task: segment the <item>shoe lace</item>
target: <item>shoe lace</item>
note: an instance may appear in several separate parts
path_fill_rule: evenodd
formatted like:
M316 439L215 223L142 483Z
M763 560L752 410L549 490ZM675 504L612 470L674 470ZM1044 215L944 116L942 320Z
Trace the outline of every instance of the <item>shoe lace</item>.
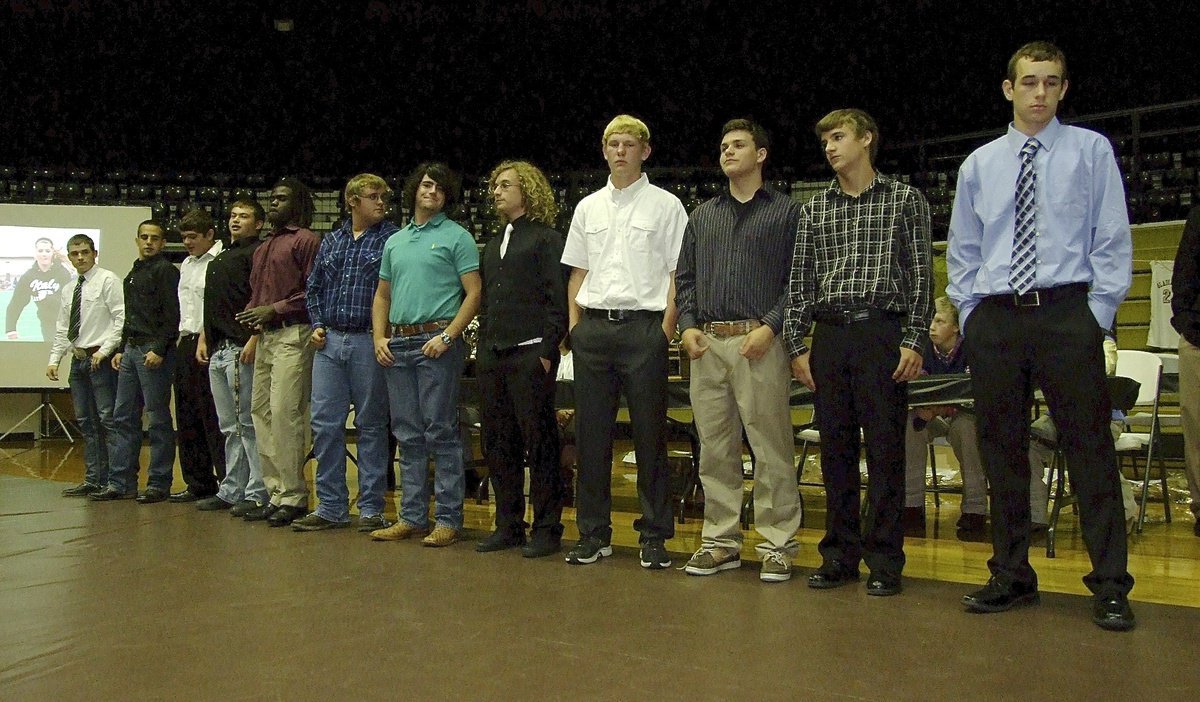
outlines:
M765 566L768 563L772 563L776 565L781 569L786 570L789 566L788 560L783 552L776 550L771 550L766 552L762 559Z

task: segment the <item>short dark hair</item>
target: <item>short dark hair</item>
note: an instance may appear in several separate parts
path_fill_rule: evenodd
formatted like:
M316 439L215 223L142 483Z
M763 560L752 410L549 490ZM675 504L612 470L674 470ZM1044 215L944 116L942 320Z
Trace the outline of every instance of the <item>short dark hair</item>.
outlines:
M311 190L302 182L296 178L288 176L279 180L274 187L286 187L291 190L292 198L297 201L296 218L296 223L305 228L311 228L315 212L314 200Z
M880 137L878 125L870 115L861 109L851 108L832 110L816 124L814 130L816 135L819 139L824 133L848 125L854 130L856 138L861 139L865 133L872 133L872 140L868 150L871 164L875 164L879 148Z
M89 235L82 233L77 233L69 238L67 242L67 246L68 250L72 246L81 243L86 243L92 252L96 252L95 244L93 240Z
M39 243L43 241L47 242L53 249L54 245L53 240L48 237L44 236L40 236L36 238L34 243L36 248Z
M215 236L214 222L210 213L204 207L195 207L183 214L178 223L178 229L182 232L188 231L203 234L213 231Z
M1012 55L1007 65L1007 80L1015 83L1017 79L1016 71L1018 62L1022 57L1036 62L1045 61L1055 61L1059 63L1062 69L1061 77L1064 81L1068 79L1068 72L1065 54L1055 45L1046 41L1033 41L1022 46Z
M265 210L257 200L248 198L245 198L237 200L230 205L230 213L234 207L241 207L252 210L256 221L260 223L265 222Z
M440 186L445 196L445 204L442 212L449 214L459 202L461 190L461 182L459 178L446 164L439 162L424 162L417 166L410 174L404 183L402 205L411 212L414 208L416 191L422 179L427 176Z
M748 132L751 136L756 150L760 148L769 149L769 136L766 130L759 124L750 119L742 118L737 118L729 121L722 127L721 136L722 140L729 132L740 130Z
M152 218L142 221L138 226L139 231L143 226L152 226L158 229L161 235L165 237L168 229L159 220Z

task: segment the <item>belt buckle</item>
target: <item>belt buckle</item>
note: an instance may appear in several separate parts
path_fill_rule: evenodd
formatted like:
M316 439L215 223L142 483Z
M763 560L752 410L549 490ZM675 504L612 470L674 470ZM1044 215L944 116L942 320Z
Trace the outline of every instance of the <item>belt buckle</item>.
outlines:
M851 323L864 321L870 319L870 311L866 309L861 310L845 312L847 323Z
M1035 290L1020 294L1014 293L1014 305L1020 307L1036 307L1040 306L1040 291Z
M605 314L606 320L612 322L621 322L624 318L623 311L618 309L606 309Z

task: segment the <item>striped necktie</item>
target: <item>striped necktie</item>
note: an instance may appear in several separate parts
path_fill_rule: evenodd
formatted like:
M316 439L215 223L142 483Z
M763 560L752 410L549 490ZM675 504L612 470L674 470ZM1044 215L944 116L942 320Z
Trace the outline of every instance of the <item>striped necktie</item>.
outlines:
M1036 172L1034 166L1034 158L1040 144L1036 139L1031 137L1026 142L1021 151L1021 165L1016 186L1015 209L1015 228L1009 282L1017 294L1023 294L1033 287L1036 277L1036 240L1037 232L1035 218L1035 208Z
M73 343L77 340L80 332L81 318L82 288L86 279L83 275L79 275L76 286L73 292L69 320L68 340Z

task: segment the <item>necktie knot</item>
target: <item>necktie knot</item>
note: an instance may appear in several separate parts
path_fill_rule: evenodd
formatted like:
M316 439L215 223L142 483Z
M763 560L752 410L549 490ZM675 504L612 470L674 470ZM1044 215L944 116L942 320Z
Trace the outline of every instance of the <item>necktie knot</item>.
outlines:
M1040 142L1036 138L1030 137L1025 143L1021 151L1022 160L1026 163L1031 162L1040 146Z

